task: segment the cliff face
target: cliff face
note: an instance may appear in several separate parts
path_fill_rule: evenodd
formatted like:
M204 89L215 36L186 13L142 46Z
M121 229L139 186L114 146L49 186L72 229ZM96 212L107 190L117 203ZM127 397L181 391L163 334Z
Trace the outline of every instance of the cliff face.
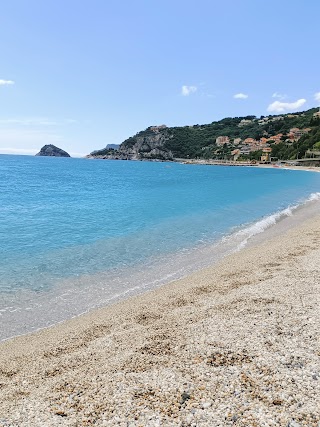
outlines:
M142 159L150 160L154 159L163 160L173 160L173 153L165 147L166 142L170 139L170 135L167 126L163 125L161 126L155 126L147 128L145 131L140 132L134 136L127 139L121 144L118 150L110 149L108 146L104 149L93 152L87 157L96 158L131 160L144 160Z
M70 155L65 151L51 144L50 144L42 147L39 153L36 154L36 156L44 156L63 157L70 157Z
M158 159L169 160L173 158L171 151L166 148L165 144L170 138L167 127L163 125L161 126L156 126L150 127L146 130L139 133L123 142L120 147L119 152L125 155L129 158L134 159Z

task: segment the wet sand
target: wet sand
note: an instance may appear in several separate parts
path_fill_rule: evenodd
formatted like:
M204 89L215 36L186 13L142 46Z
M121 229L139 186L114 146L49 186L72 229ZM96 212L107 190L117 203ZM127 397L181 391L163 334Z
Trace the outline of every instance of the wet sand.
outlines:
M320 271L320 214L285 233L229 256L218 264L160 288L76 318L37 333L10 340L0 344L0 426L143 426L250 426L320 427L319 397L320 393L319 297Z

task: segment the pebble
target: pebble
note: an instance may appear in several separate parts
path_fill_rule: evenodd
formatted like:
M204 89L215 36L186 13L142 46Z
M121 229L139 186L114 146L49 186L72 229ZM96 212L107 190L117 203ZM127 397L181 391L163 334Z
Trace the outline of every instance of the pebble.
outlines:
M207 408L211 407L211 402L204 402L203 404L202 402L202 407L203 409L207 409Z
M289 422L287 427L301 427L301 424L297 422L294 420L293 420Z
M122 326L121 310L115 312L111 332L113 344L104 347L99 339L56 356L41 358L11 360L4 354L0 372L1 394L0 427L63 427L96 425L106 427L179 427L183 426L206 427L254 426L265 427L320 427L317 409L317 399L320 394L320 383L317 348L318 328L318 313L315 298L310 298L310 305L301 308L299 294L313 295L317 285L314 272L318 270L320 248L317 249L314 265L308 274L306 257L300 267L296 261L280 276L259 284L254 277L261 271L254 268L262 259L261 272L274 256L266 246L261 253L255 251L253 260L242 264L242 273L235 276L235 287L230 293L221 280L233 267L229 266L217 276L209 274L216 291L199 300L196 293L192 294L192 305L172 307L173 298L165 299L165 304L150 301L143 310L158 315L146 325L136 323L135 305L131 306L126 322L126 330ZM6 376L1 372L13 372L14 364L18 375ZM186 300L191 296L189 290L180 292ZM278 257L286 256L287 248L283 247ZM307 317L315 320L305 327ZM320 227L317 227L312 226L312 236ZM55 372L53 376L47 377L46 371ZM89 323L83 334L91 331ZM214 363L208 363L214 353ZM13 394L20 389L21 395Z

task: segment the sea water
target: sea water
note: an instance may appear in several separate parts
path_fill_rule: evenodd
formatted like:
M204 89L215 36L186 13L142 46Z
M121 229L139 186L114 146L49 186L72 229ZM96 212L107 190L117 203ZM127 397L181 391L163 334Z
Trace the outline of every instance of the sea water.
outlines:
M253 236L267 230L273 224L309 203L317 210L320 204L315 205L320 189L320 174L275 168L207 166L162 162L117 161L0 155L0 339L29 332L52 324L131 294L145 290L182 276L212 263L226 254L244 247Z

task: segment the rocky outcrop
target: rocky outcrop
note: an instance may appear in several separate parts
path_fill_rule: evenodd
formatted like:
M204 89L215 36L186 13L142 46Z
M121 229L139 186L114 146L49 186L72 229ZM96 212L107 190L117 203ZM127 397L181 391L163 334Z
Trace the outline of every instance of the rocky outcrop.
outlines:
M108 146L104 149L93 152L87 157L94 158L114 159L127 160L172 160L173 156L172 152L166 148L166 143L171 137L167 127L163 125L161 126L152 126L130 138L124 141L120 146L118 150L108 148Z
M37 156L43 156L62 157L71 157L67 152L51 144L47 145L45 145L41 148L40 152L35 155Z

